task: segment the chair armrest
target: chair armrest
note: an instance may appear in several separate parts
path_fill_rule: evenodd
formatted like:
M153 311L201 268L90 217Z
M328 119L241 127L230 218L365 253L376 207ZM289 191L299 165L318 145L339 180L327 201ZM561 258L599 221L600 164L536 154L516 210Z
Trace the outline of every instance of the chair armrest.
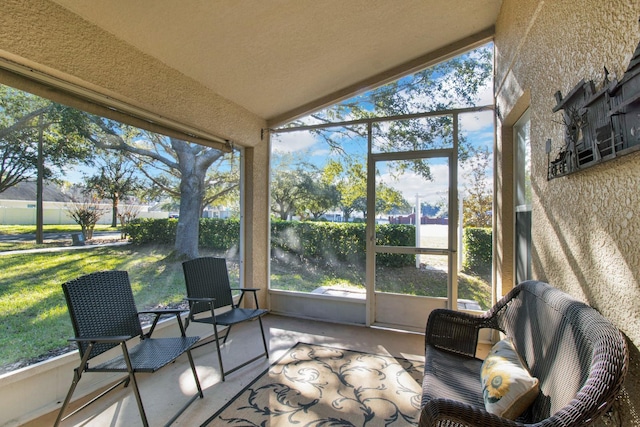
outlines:
M456 353L471 357L475 357L477 345L479 329L490 327L490 323L486 315L477 315L446 309L436 309L431 312L427 322L425 336L425 347L430 345L439 349Z
M436 426L445 425L466 426L473 427L477 426L490 427L522 427L523 424L497 416L486 411L482 408L475 407L459 402L451 400L438 398L430 400L424 405L422 409L419 423L419 427Z
M182 322L181 315L183 313L189 312L189 309L156 309L154 310L144 310L137 313L138 315L145 314L151 314L155 315L153 321L149 330L146 334L143 334L143 339L150 338L152 335L160 319L164 315L174 315L179 326L181 332L181 336L186 336L185 328Z
M211 302L215 301L215 298L203 297L196 298L192 298L186 297L188 298L184 298L188 301L201 302Z
M84 342L105 343L112 343L116 342L118 343L123 342L129 340L133 338L132 336L104 336L100 337L77 337L68 339L68 341L73 342Z
M189 311L187 310L189 309L158 309L154 310L149 310L139 311L138 314L155 314L159 315L168 314L178 314Z
M257 292L261 289L257 288L231 288L232 291L241 291L241 294L237 304L233 307L238 308L242 302L243 299L246 292L252 292L256 309L259 309L259 305L257 297Z

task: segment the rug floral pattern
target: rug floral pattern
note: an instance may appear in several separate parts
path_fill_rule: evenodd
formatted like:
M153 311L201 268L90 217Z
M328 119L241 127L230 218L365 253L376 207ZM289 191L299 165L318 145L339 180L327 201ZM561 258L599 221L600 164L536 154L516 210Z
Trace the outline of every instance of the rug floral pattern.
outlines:
M298 343L203 425L216 426L301 426L308 427L361 426L408 426L417 425L420 413L421 387L424 366L422 362L323 346Z

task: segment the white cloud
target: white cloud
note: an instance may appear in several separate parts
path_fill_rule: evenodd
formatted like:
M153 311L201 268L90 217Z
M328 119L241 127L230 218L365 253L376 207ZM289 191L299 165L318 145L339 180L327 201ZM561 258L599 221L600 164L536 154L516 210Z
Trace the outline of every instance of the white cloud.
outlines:
M420 196L420 200L431 204L435 204L448 198L449 184L449 168L447 164L431 164L430 168L433 179L432 181L428 181L413 172L408 172L400 176L396 179L387 172L382 174L378 177L376 182L382 182L401 192L404 198L412 204L415 202L416 195ZM472 169L469 165L465 167L459 167L458 174L458 189L460 196L464 195L466 186L470 185L473 178L467 173ZM488 170L485 180L489 189L492 185L492 170Z
M446 164L432 164L430 168L433 180L429 182L417 174L412 172L408 172L396 178L391 176L388 172L382 174L378 177L377 182L382 182L401 192L404 198L411 203L413 203L417 194L422 200L433 204L447 198L449 186L448 181L449 169Z
M290 153L308 150L317 143L315 136L309 132L293 132L289 133L272 134L271 137L272 151L279 153Z
M460 127L463 131L467 132L488 131L493 132L493 111L480 111L482 112L467 113L459 115Z

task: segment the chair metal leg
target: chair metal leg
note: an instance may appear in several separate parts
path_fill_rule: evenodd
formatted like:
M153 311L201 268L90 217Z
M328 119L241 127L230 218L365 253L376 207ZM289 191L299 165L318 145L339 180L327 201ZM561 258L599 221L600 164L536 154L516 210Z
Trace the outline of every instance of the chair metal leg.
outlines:
M148 427L148 423L145 411L143 405L138 386L128 352L126 345L123 341L121 345L123 352L124 359L127 366L130 380L131 384L132 384L134 393L137 403L142 421L144 427Z
M203 399L203 393L199 380L195 366L191 352L191 350L187 350L186 352L187 354L191 369L193 374L199 397Z
M190 350L186 351L194 378L198 392L189 399L182 407L171 419L166 422L165 427L172 425L175 421L198 397L203 398L203 394L196 370L192 355Z
M87 350L82 358L78 367L74 369L74 374L70 388L66 396L62 406L59 412L55 422L54 427L57 427L64 418L63 417L64 411L70 402L72 396L78 383L79 383L83 371L89 358L91 352L93 348L94 343L89 343Z
M213 324L215 339L216 346L217 348L217 353L221 372L221 376L223 383L225 380L225 371L224 371L222 359L220 345L219 340L219 336L216 324L215 323Z
M226 344L227 339L229 335L232 325L227 325L227 328L225 336L224 335L223 345Z
M59 412L55 422L54 427L58 427L63 418L63 414L70 401L74 391L80 379L82 373L77 367L74 371L74 377L72 383Z
M258 317L258 319L261 331L262 339L265 351L266 358L268 359L269 357L268 348L266 340L264 331L263 324L261 320L261 317Z
M54 424L54 427L58 427L61 422L79 412L110 392L122 384L126 387L131 379L128 376L119 381L86 403L65 416L63 416L65 410L70 402L76 387L80 380L90 354L94 343L90 343L80 363L79 367L74 369L74 375L72 383Z
M224 371L221 364L221 370L223 370L223 382L225 374L230 374L243 367L248 365L264 356L268 359L269 357L268 348L265 336L264 331L263 325L260 316L258 319L260 326L263 344L264 348L264 352L244 362L225 372ZM228 335L228 329L227 332Z

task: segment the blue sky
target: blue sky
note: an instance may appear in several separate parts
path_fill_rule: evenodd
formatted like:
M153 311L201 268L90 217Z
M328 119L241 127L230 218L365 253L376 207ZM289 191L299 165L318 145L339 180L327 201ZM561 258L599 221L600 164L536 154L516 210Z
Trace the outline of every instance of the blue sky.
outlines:
M432 203L436 203L446 196L448 189L448 166L446 161L431 160L430 165L431 173L434 178L433 182L427 182L411 173L406 173L394 181L388 171L384 170L383 165L379 165L380 180L401 191L406 199L413 202L416 195L420 195L423 200ZM329 146L322 138L307 131L287 133L272 133L272 151L274 155L283 154L297 155L321 168L332 154ZM494 123L492 110L478 113L469 113L460 115L460 131L474 147L487 147L492 154L494 142ZM344 138L339 139L345 151L351 155L357 154L362 157L362 162L365 162L367 150L366 139L359 137L351 140ZM493 88L491 82L485 86L481 88L475 105L484 106L493 104ZM464 195L469 166L460 164L458 177L460 194ZM417 105L432 105L445 104L450 99L416 99ZM492 160L491 165L486 171L486 185L488 189L492 188L493 173ZM316 124L320 121L310 116L298 120L306 124ZM345 103L360 99L368 99L366 95L345 101ZM444 85L450 84L447 79L443 79ZM493 49L490 43L486 48ZM432 75L432 79L439 76Z
M447 162L434 160L430 162L431 173L434 177L434 182L426 182L414 174L406 173L397 180L393 180L386 171L379 169L382 181L402 191L404 197L412 203L417 193L425 201L436 204L448 192L448 169ZM307 131L272 134L272 151L276 154L287 154L298 155L306 161L313 163L318 167L322 167L332 155L326 142L319 137ZM473 145L487 147L492 151L494 142L494 129L492 111L460 115L460 127L465 136ZM345 150L352 155L358 154L362 156L364 162L366 157L366 139L359 138L351 141L343 140ZM463 192L466 181L466 169L461 165L459 172L459 191ZM487 184L491 189L491 181L493 177L493 169L487 169Z

